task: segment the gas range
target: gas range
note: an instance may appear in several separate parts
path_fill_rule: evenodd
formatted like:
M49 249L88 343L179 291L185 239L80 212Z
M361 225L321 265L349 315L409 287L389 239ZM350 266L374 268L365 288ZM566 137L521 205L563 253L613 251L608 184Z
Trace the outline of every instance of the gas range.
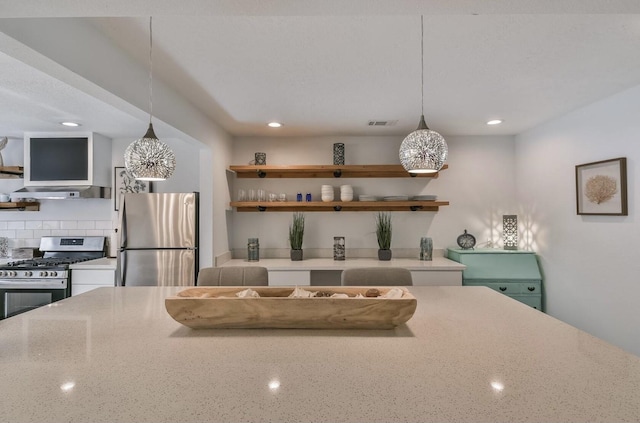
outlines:
M102 257L101 255L96 257L68 258L58 258L44 257L10 262L3 266L0 266L0 277L55 277L61 272L66 272L70 265Z
M41 237L40 251L44 252L43 257L12 262L0 266L0 319L5 318L44 305L63 299L71 295L71 272L69 266L75 263L105 257L107 252L106 237L102 236L80 236L76 237Z
M106 256L106 238L101 236L82 236L80 237L41 237L40 251L44 253L42 257L11 262L0 266L0 278L23 279L52 278L67 278L69 265Z

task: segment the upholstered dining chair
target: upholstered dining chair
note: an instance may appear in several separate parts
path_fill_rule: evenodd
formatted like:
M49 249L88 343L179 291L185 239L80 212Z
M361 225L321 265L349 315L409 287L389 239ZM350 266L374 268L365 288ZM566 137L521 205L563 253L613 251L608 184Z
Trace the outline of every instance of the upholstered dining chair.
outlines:
M265 267L255 266L238 266L236 267L209 267L200 269L197 280L197 286L268 286L268 272Z
M364 267L362 268L351 268L343 270L341 276L341 284L344 286L413 286L411 271L405 268L395 267Z

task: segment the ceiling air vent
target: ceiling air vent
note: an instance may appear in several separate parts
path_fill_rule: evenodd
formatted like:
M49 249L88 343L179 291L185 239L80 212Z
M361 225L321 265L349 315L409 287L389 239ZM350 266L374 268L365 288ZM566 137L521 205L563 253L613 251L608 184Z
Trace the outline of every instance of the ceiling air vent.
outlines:
M397 124L398 120L369 120L368 122L368 126L394 126Z

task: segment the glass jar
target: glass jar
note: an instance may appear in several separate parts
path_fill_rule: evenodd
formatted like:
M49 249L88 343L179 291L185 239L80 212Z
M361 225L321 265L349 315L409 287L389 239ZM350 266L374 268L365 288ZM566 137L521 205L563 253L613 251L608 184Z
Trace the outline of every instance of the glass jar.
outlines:
M248 240L247 251L247 258L249 262L255 262L259 261L259 239L257 238L249 238Z
M433 247L432 239L428 237L422 237L420 241L420 260L425 261L432 261L432 257Z

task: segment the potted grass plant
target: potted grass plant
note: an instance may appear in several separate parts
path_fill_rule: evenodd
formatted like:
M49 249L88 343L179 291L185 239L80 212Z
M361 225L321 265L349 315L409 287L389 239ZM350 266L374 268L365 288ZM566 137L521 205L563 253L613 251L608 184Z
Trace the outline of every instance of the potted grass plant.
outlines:
M292 261L299 261L303 260L303 252L302 247L304 232L305 217L303 213L297 212L293 214L293 221L289 228L289 240L291 249L290 252L290 256Z
M378 254L378 259L386 261L391 260L392 252L390 248L392 235L392 226L390 213L379 212L376 218L376 234L379 247Z

